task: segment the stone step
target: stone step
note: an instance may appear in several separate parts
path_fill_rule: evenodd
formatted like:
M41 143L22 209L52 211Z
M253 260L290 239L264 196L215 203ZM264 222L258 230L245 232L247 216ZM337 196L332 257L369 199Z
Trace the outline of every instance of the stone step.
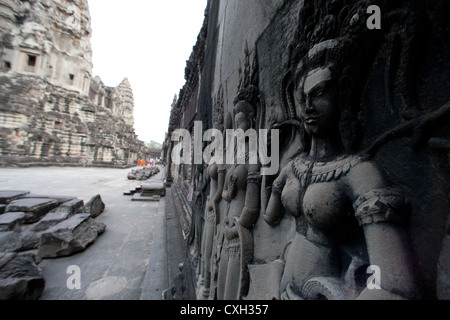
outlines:
M143 196L139 194L135 194L132 198L131 200L134 201L143 201L156 202L160 201L161 197L162 196L157 195Z

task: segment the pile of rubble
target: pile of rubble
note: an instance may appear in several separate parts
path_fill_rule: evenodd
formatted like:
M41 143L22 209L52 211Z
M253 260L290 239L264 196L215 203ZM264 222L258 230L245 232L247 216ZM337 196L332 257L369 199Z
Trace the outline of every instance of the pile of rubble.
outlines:
M160 171L159 167L155 166L151 166L149 167L145 167L138 169L134 169L129 173L128 174L128 179L131 180L135 180L142 181L147 180L153 176L160 172Z
M134 188L126 191L122 194L129 196L132 196L131 201L158 201L166 195L166 184L163 180L163 178L161 175L158 177L156 177L148 181L143 182ZM141 169L135 169L131 171L128 175L128 179L133 180L141 180L139 181L147 180L161 172L161 168L160 165L154 166L144 167Z
M97 239L97 237L105 231L106 225L94 219L103 212L105 207L100 195L95 196L85 205L84 201L74 197L38 195L25 191L0 191L0 300L15 299L38 299L44 290L45 282L38 265L43 259L69 256L84 250Z

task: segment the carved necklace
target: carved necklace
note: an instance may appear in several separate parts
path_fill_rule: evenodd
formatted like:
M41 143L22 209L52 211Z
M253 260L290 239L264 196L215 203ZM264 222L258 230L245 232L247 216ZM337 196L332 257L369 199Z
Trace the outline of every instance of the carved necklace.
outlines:
M353 155L343 155L332 161L326 162L322 162L307 160L306 161L300 157L292 162L292 170L294 174L301 183L302 189L305 190L310 185L316 183L328 182L332 180L337 180L346 175L347 175L351 168L352 168L361 162L362 157Z

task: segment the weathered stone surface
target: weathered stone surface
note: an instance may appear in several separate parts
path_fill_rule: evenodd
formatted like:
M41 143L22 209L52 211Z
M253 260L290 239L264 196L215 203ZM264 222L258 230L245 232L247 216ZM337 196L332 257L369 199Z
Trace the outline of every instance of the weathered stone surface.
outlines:
M12 201L16 199L24 196L30 193L29 191L15 191L3 190L1 191L0 192L0 204L5 205L9 204Z
M5 224L3 232L0 232L0 252L21 252L30 250L37 249L39 245L41 232L36 232L31 230L31 225L21 225L21 220L22 222L25 213L18 213L14 212L9 214L13 217L15 216L19 218L17 222L17 218L11 218L15 220L11 224ZM9 225L9 228L6 227Z
M18 195L23 196L22 192L4 193L6 199L16 199L7 204L7 212L0 216L0 300L11 299L38 299L42 293L46 282L37 266L43 258L54 258L66 256L82 251L95 241L98 236L105 231L107 225L95 221L89 213L79 213L85 209L84 201L73 197L41 195L29 195L22 198L17 198ZM101 197L97 195L90 200L89 209L95 214L100 214L104 207ZM32 250L39 252L37 256L23 252Z
M103 212L105 208L105 204L102 200L101 195L97 195L93 197L84 205L83 211L84 213L88 213L90 214L92 218L96 218L98 216Z
M42 233L46 230L37 232L31 229L32 224L27 228L25 227L20 233L20 248L16 251L20 252L38 249L40 244L40 240Z
M84 201L80 199L75 199L70 201L69 201L62 204L48 213L37 223L33 226L32 231L36 232L43 231L69 218L73 215L79 212L83 209Z
M56 208L51 211L50 213L56 213L67 212L73 214L77 213L81 211L84 205L84 201L80 199L74 198L71 200L62 204Z
M84 201L79 199L75 199L64 203L52 210L33 227L33 231L41 231L49 228L67 219L73 215L79 212L83 209Z
M21 212L8 212L8 213L1 215L0 216L0 232L10 231L14 231L15 230L20 229L20 224L24 221L25 217L25 213Z
M98 236L105 231L106 227L103 223L100 223L91 218L89 214L77 214L53 227L42 234L38 255L43 258L54 258L72 255L76 253L84 250L97 239Z
M21 232L22 242L23 248L26 248L26 250L29 250L38 248L40 243L41 235L51 228L73 216L74 215L69 213L63 212L57 213L49 213L42 219L38 222L31 225L26 229Z
M0 300L37 300L41 295L45 287L45 281L39 268L36 263L35 256L31 254L17 254L13 253L1 254L0 252Z
M10 231L6 232L0 232L0 252L6 253L7 252L15 252L19 251L22 247L22 242L21 237L19 232L13 231Z
M6 212L25 212L25 217L23 223L28 224L34 223L38 221L46 214L50 211L58 206L58 201L53 199L29 198L12 201L6 208Z
M8 252L6 253L0 253L0 271L1 269L1 268L17 255L17 253Z
M40 195L39 198L20 198L17 202L11 203L11 210L25 209L32 211L26 212L17 212L13 211L0 215L0 232L13 231L17 233L7 234L3 234L5 243L0 245L6 251L25 251L39 248L40 241L42 233L48 229L66 220L83 209L84 201L73 197L67 197ZM61 204L48 213L48 210L59 204ZM44 218L38 219L40 217Z
M49 195L45 195L33 194L31 193L21 197L21 199L27 199L31 198L38 199L46 199L55 200L58 202L58 206L59 206L67 202L72 201L78 199L75 197L67 196Z

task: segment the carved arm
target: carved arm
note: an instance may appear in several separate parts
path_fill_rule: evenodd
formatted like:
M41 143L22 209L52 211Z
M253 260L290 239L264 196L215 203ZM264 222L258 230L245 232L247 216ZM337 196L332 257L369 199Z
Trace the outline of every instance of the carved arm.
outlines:
M221 165L218 170L218 188L213 200L217 203L221 201L222 199L222 195L224 184L225 179L226 169Z
M365 288L358 299L411 299L416 298L416 289L415 281L412 270L412 264L411 253L408 246L408 241L406 232L401 225L406 218L408 207L400 190L392 188L384 188L369 192L358 198L354 205L356 217L359 223L363 228L368 252L371 265L378 266L381 274L379 276L381 289L373 289Z
M253 171L248 174L247 180L247 185L245 201L245 205L243 210L238 221L240 225L247 228L251 228L256 222L258 218L260 209L260 198L261 176L259 171Z
M282 170L280 175L274 182L272 186L272 191L266 211L264 215L264 219L266 223L272 226L277 225L284 214L284 207L281 199L281 195L286 182L287 175L286 168ZM287 167L289 168L292 166L288 165Z

